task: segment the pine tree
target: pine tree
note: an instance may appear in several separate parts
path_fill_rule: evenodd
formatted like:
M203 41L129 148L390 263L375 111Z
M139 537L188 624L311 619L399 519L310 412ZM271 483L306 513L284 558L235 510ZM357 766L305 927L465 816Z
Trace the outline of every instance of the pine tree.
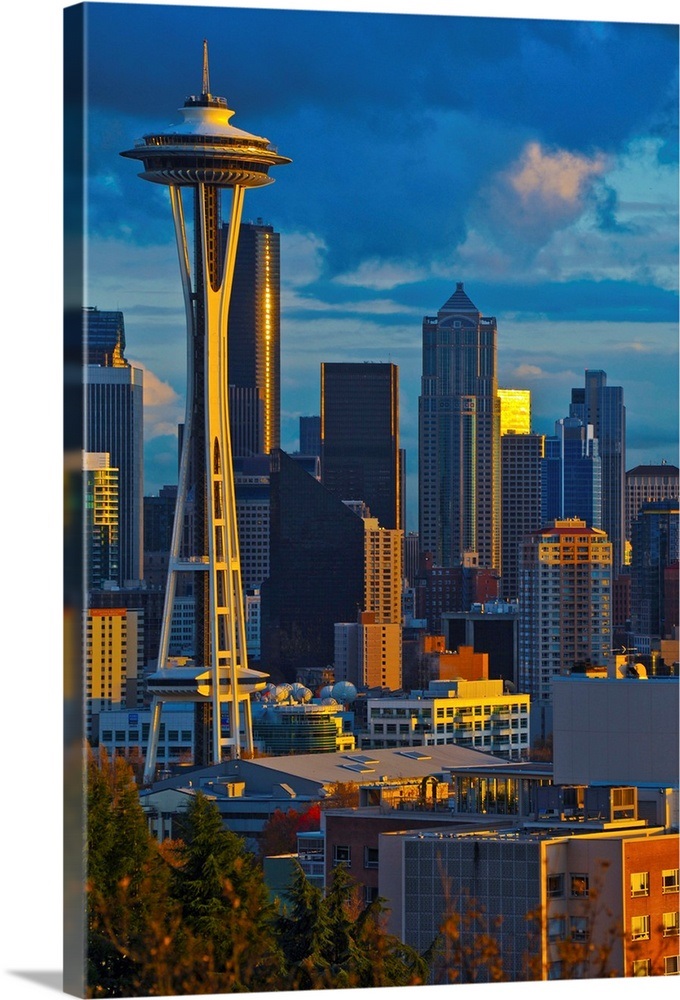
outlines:
M181 830L183 845L178 849L179 865L172 877L172 894L181 906L184 921L191 932L210 944L217 969L223 974L223 990L263 989L272 988L281 970L281 957L273 931L274 915L262 874L253 855L246 851L242 839L224 828L217 807L199 792L190 804Z
M302 869L299 865L288 891L288 904L285 912L277 919L277 935L285 960L288 980L287 989L317 989L329 968L328 962L323 956L329 953L331 931L328 921L323 893L307 879Z
M161 860L149 835L145 816L140 804L131 769L121 757L109 760L104 750L97 757L91 751L88 757L87 818L87 864L88 982L97 995L117 996L134 994L140 987L140 970L135 956L144 937L150 915L160 899L165 898L167 890L166 867Z

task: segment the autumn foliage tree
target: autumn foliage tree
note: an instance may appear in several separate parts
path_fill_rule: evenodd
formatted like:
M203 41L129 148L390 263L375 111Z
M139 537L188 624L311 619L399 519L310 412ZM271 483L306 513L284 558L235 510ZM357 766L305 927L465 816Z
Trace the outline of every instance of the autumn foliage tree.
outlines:
M296 849L296 839L299 832L318 830L320 825L320 809L318 804L314 803L306 810L302 812L292 809L285 811L277 809L272 814L263 829L259 843L259 858L275 855L293 853Z

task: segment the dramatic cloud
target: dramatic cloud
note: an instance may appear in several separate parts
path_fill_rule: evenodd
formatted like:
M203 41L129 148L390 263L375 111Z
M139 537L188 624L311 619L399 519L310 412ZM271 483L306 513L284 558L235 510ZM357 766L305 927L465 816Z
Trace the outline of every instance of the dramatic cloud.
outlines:
M402 433L411 469L416 467L422 316L435 314L461 280L477 306L499 323L499 370L503 381L525 379L535 393L534 414L548 428L567 411L570 386L580 384L584 367L603 367L626 391L631 449L638 426L668 434L654 398L677 399L678 54L676 26L508 18L362 14L238 8L94 4L86 22L88 52L88 297L91 305L124 310L129 351L181 398L185 390L185 328L167 191L138 179L139 165L118 155L147 131L179 121L177 109L200 84L202 41L209 39L212 90L228 97L236 125L267 137L294 162L273 172L276 184L247 195L244 219L262 218L281 232L283 446L297 441L296 414L318 412L319 364L331 360L391 360L400 365ZM149 482L172 470L177 404L150 406ZM241 41L257 39L258 60Z

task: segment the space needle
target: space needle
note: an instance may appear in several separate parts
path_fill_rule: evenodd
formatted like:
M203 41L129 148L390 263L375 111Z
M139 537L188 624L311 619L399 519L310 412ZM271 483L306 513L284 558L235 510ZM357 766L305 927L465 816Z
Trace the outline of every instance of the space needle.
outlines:
M211 764L253 748L249 693L264 686L265 675L247 668L246 625L241 578L229 415L227 358L228 314L245 189L270 185L269 168L292 161L280 155L267 139L233 127L226 99L210 93L207 44L204 40L201 95L188 97L180 111L182 122L146 136L120 155L143 161L142 179L168 186L178 252L187 326L187 384L186 413L180 458L179 479L160 640L157 671L147 679L152 698L151 726L143 781L154 778L162 708L167 701L202 703L203 724L196 731L207 736L207 746L196 749ZM178 573L193 572L195 581L197 634L194 666L181 667L168 665L169 638ZM193 193L193 248L187 236L183 197L186 187ZM231 191L227 240L225 247L221 238L223 192ZM189 545L183 539L189 498L193 505L193 528Z

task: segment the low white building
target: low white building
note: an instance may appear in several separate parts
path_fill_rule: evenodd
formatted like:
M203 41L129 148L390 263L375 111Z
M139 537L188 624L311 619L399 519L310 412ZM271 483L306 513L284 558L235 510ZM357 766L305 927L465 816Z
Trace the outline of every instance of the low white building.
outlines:
M529 746L529 695L504 693L503 680L455 680L431 681L427 690L412 691L410 696L367 699L367 732L359 737L362 748L457 744L512 759L518 759Z

